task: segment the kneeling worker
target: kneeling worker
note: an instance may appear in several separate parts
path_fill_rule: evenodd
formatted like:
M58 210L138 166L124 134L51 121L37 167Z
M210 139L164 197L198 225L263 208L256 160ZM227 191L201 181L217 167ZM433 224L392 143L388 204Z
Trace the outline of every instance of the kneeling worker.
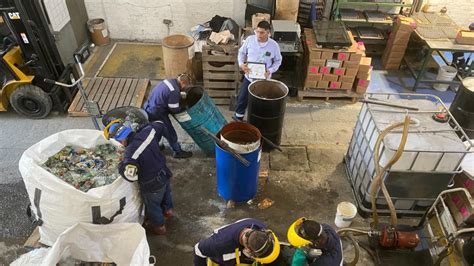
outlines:
M342 243L336 231L327 224L321 224L315 221L307 219L303 217L295 221L288 230L287 237L290 244L299 249L294 254L292 266L301 265L311 265L309 266L323 265L330 266L343 265Z
M266 227L261 221L250 218L246 218L214 230L214 232L209 238L202 240L195 245L194 266L219 265L251 265L255 261L264 264L268 264L276 260L280 252L280 245L278 240L274 233L266 229Z
M141 127L134 133L132 128L124 124L120 120L111 121L104 131L104 136L106 139L113 138L125 146L125 151L123 160L119 165L119 172L123 178L130 182L138 181L141 196L146 208L146 214L151 224L146 225L146 229L153 234L162 235L166 233L165 218L173 216L173 205L171 193L170 180L172 174L166 165L166 159L161 153L159 147L159 142L165 129L164 123L160 121L149 123Z
M149 117L149 121L162 121L164 124L166 129L163 133L163 135L168 142L173 152L173 158L188 158L192 156L191 152L182 150L180 145L178 142L178 136L169 118L169 114L180 112L182 109L180 105L181 93L185 91L186 87L191 84L191 77L187 74L181 74L175 79L168 79L164 80L155 86L153 89L144 105L144 109L147 113Z

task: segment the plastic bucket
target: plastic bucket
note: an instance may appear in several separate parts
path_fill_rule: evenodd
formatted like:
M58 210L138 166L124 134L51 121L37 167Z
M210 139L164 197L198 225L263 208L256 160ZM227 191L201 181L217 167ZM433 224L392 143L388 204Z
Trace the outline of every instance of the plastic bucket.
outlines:
M355 205L349 202L342 202L338 204L337 209L335 220L335 225L340 228L344 228L350 226L357 213L357 209Z
M261 133L258 129L250 124L246 123L238 122L233 122L226 125L222 128L220 133L221 137L221 140L228 144L228 146L234 150L239 153L248 153L257 150L260 146Z
M451 66L448 66L446 65L439 68L439 71L436 79L442 81L451 81L456 77L457 73L457 69ZM448 89L449 85L450 84L437 84L433 85L433 88L439 91L445 91Z
M89 30L91 38L91 40L95 45L100 46L106 45L110 43L109 33L104 19L100 18L95 18L97 19L92 19L88 21L87 22L87 26Z
M281 141L281 137L286 106L286 96L288 95L289 91L288 87L283 83L279 81L269 79L271 80L260 80L252 82L249 86L248 113L248 121L259 129L262 135L271 140L274 144L279 145ZM273 148L265 143L263 143L263 150L269 150Z
M241 154L244 158L250 162L250 165L247 167L234 157L228 152L222 149L219 145L215 145L216 159L217 192L224 200L232 200L236 202L245 202L253 198L257 191L259 167L260 167L261 150L261 146L252 152Z
M183 104L188 108L184 111L173 115L180 125L191 137L198 146L208 155L214 155L215 147L214 141L201 130L201 126L205 128L213 134L217 134L226 123L225 119L212 100L204 90L202 87L197 86L190 88L187 92L187 96L185 101Z
M184 72L189 72L191 64L192 54L190 54L189 49L194 43L194 39L186 35L179 34L167 36L163 40L163 58L165 70L165 74L167 78L175 77Z

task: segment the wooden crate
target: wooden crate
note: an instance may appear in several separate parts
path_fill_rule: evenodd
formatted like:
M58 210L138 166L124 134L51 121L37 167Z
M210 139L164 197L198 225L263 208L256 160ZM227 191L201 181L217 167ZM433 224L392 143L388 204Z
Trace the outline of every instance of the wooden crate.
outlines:
M360 97L364 97L354 92L349 90L335 89L307 89L303 90L299 90L298 93L298 100L311 99L326 99L324 100L328 101L331 99L350 99L354 104L358 99Z
M146 91L150 83L148 79L120 78L106 78L96 77L98 78L85 79L83 85L90 101L94 101L98 103L102 113L104 113L115 108L122 106L129 106L142 107ZM87 116L89 115L85 109L84 101L80 93L78 91L68 110L69 116Z
M236 45L204 45L202 55L203 77L203 85L210 97L213 98L214 102L219 105L228 105L230 102L230 98L236 95L240 82L241 76L239 69L237 60L238 46Z

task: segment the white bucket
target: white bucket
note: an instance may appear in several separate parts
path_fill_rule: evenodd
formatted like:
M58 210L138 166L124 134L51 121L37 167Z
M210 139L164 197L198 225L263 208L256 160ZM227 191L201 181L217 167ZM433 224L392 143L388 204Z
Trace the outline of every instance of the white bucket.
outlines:
M457 73L457 69L451 66L448 66L446 65L439 68L439 71L436 79L438 80L445 81L451 81L456 77ZM433 85L433 88L439 91L445 91L448 89L449 85L450 84L437 84Z
M221 140L228 144L228 146L236 151L237 153L242 154L248 153L252 152L256 150L260 147L260 140L257 141L252 143L244 144L239 144L232 142L221 136Z
M357 213L357 209L355 205L349 202L342 202L338 204L337 209L335 220L335 224L338 228L342 228L349 227L351 224Z

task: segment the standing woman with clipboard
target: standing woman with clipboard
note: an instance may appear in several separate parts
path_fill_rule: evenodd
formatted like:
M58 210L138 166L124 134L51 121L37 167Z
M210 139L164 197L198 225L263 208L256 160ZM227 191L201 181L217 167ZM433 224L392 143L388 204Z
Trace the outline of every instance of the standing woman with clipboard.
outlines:
M279 46L276 41L270 38L270 24L266 21L261 21L256 27L255 34L248 37L240 48L238 55L238 60L239 66L245 74L245 75L241 84L237 101L236 111L233 116L234 119L243 120L247 106L248 100L248 88L251 82L257 79L267 79L271 77L272 73L276 72L280 66L282 61L282 58ZM263 63L265 70L262 75L258 75L257 70Z

